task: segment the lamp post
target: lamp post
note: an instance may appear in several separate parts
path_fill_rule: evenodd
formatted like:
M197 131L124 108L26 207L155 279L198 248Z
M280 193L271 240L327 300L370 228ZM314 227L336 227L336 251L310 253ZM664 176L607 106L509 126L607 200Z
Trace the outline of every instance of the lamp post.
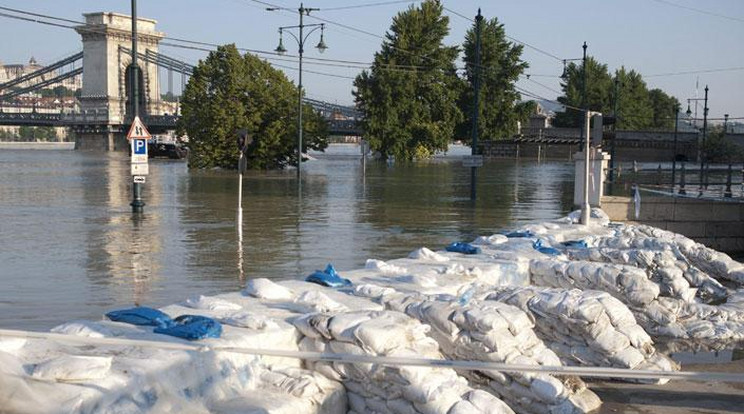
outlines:
M672 175L671 192L674 192L676 169L676 161L678 150L677 144L678 142L678 130L679 112L680 108L678 104L675 104L675 119L674 142L673 160L672 167Z
M584 160L585 164L584 168L583 187L583 202L581 208L580 224L588 226L590 217L589 190L588 185L589 187L590 165L589 167L590 159L590 143L589 136L590 120L593 115L601 115L601 113L587 110L585 112L585 118L586 138L584 142Z
M298 92L298 132L297 155L298 159L297 170L298 181L301 173L303 128L302 121L302 62L305 42L312 33L318 29L321 30L320 42L315 46L321 54L327 49L324 39L324 24L303 24L303 17L311 12L321 10L317 8L306 8L301 4L298 10L299 14L299 25L291 26L283 26L279 28L280 39L279 44L275 50L278 54L282 55L288 51L283 44L283 32L286 31L296 40L298 45L299 65ZM307 34L303 34L305 27L313 27ZM290 29L298 29L299 36L295 36ZM279 10L279 8L268 8L265 10L272 11Z

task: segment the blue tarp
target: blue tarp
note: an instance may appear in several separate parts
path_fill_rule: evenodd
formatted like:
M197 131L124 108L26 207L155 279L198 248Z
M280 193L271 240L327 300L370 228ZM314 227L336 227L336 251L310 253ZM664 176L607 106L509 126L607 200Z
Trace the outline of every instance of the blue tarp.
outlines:
M527 230L528 231L516 231L510 232L503 234L508 238L530 238L536 236L531 231Z
M466 254L477 254L481 253L480 248L471 245L471 244L463 242L454 242L446 247L446 251L450 252L454 252Z
M113 321L122 322L138 325L164 327L172 326L174 322L168 315L156 309L145 307L136 307L134 308L117 310L106 313L106 317Z
M220 323L213 319L208 317L197 315L181 315L175 319L175 324L169 327L159 327L154 330L155 333L163 334L190 340L197 340L207 338L218 338L221 336L222 328Z
M582 249L588 248L587 242L584 240L568 240L570 241L565 241L561 243L562 245L567 247L570 248L575 248Z
M549 255L560 255L561 253L560 251L552 247L548 246L543 246L543 242L541 239L537 239L533 244L533 248L538 251L544 254Z
M328 264L324 271L317 270L306 278L306 281L318 284L329 287L342 287L349 286L353 283L350 280L340 277L336 271L332 264Z

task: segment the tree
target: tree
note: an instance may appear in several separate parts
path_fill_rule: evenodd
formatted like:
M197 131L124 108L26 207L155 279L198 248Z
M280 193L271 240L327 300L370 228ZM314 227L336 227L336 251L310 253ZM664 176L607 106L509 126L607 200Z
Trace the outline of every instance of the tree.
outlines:
M297 89L281 71L275 69L268 63L251 54L241 56L235 45L226 45L209 54L205 60L199 62L185 88L181 102L182 116L178 124L178 132L189 136L189 166L193 168L237 168L239 153L234 132L239 129L247 129L256 142L248 156L248 166L253 169L278 168L297 164L296 144L297 130ZM308 149L323 150L327 145L327 133L326 124L322 117L308 105L303 105L304 124L303 152Z
M516 82L529 64L520 60L523 47L507 41L503 24L499 23L497 18L481 22L480 86L478 116L478 136L485 140L503 139L516 133L520 114L516 106L521 97L514 86ZM460 106L465 118L458 128L458 136L469 142L472 128L474 85L476 54L476 29L475 24L466 34L464 49L466 68L465 76L467 84L460 98Z
M617 123L617 129L634 130L649 129L653 122L653 110L647 87L640 74L634 70L627 71L623 66L615 72L615 77L619 82L619 93Z
M400 13L395 17L370 70L363 71L354 81L356 107L365 115L361 125L372 150L378 151L382 156L408 160L428 157L436 151L445 151L453 135L456 124L462 120L462 114L457 104L461 82L457 77L455 63L458 52L457 48L444 46L443 42L449 31L449 18L443 15L443 5L437 0L427 0Z
M674 127L676 111L680 106L680 102L674 97L668 95L660 89L656 88L649 91L649 97L653 111L652 128L667 129L675 128Z
M558 98L559 103L567 106L565 112L558 112L553 124L558 127L570 127L577 128L583 126L584 112L574 108L583 108L608 114L611 110L611 96L612 80L606 64L601 64L589 56L586 60L586 102L584 103L583 91L584 87L583 64L569 63L566 67L566 75L561 85L564 95Z

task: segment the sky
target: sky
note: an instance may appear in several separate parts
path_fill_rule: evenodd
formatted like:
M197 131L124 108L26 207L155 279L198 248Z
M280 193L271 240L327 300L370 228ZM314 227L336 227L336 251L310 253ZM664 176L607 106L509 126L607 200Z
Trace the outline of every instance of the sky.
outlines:
M513 41L526 43L522 57L528 64L529 79L523 77L517 85L531 95L551 100L560 95L559 77L563 68L562 59L581 58L583 41L588 43L587 53L614 71L623 66L641 73L649 88L659 88L680 100L684 112L689 98L703 98L705 85L709 87L709 116L714 123L725 114L744 123L744 0L530 0L475 1L471 0L442 0L450 20L450 34L445 41L447 45L461 45L465 34L479 8L486 19L498 18ZM321 23L315 16L326 21L325 39L328 49L323 55L310 46L318 43L319 33L310 34L304 53L303 83L307 96L339 104L353 104L352 80L361 70L356 63L351 67L319 65L312 58L370 63L394 16L416 2L376 0L305 0L305 7L320 8L304 19L306 24ZM262 51L273 51L278 43L278 27L299 24L298 2L287 0L138 0L138 16L157 20L157 29L170 37L217 44L234 43L239 47ZM24 63L32 56L43 66L83 49L79 35L73 30L11 19L0 15L0 63ZM0 6L79 21L84 13L108 11L130 14L131 0L0 0ZM160 53L195 64L207 55L205 51L163 46ZM281 68L293 82L297 80L297 58L260 55ZM297 53L297 43L285 34L284 45L293 56ZM268 3L290 10L266 11ZM703 107L701 101L691 101L693 112L696 103ZM15 14L1 9L0 13Z

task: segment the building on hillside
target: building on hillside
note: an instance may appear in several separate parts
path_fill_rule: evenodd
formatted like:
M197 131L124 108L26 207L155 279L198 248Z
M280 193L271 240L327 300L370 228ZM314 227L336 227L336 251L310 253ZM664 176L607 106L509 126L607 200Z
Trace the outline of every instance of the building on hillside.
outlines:
M27 64L3 64L0 61L0 84L8 82L41 69L45 66L39 64L35 58L32 56ZM74 91L82 87L82 76L73 76L75 77L65 79L60 82L47 86L46 89L52 89L57 86L63 86ZM57 77L61 73L55 70L39 77L41 80L47 80ZM24 82L16 86L25 87L38 82L39 78L35 78L30 82Z

